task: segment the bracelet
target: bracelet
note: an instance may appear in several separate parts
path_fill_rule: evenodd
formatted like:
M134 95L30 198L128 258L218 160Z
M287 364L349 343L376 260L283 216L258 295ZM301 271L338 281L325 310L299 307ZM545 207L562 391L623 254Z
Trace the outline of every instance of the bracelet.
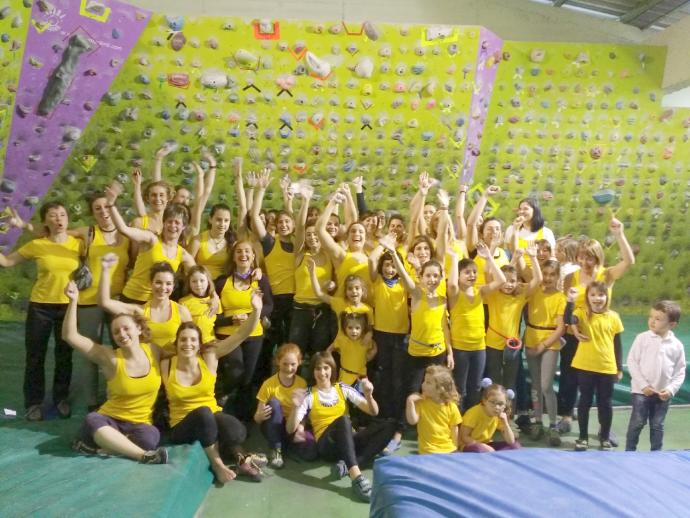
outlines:
M448 206L442 206L437 209L440 211L444 210L446 211L448 210Z

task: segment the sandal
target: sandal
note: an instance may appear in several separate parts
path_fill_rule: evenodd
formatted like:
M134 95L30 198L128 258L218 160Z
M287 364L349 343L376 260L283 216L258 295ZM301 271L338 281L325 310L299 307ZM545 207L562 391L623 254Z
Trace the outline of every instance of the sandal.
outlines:
M29 421L43 421L43 413L41 405L32 405L27 408L25 415L25 418Z

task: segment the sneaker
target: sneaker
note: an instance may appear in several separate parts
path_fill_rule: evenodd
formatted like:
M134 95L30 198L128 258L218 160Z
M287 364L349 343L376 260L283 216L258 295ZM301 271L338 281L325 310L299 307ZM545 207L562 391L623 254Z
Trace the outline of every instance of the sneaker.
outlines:
M384 456L388 456L390 455L399 449L400 449L401 445L401 441L397 441L393 439L391 439L385 448L382 450L381 455Z
M371 500L371 496L372 488L371 483L364 475L360 474L357 478L352 481L352 487L355 494L358 498L365 502L369 502Z
M265 454L261 453L248 453L245 458L248 458L254 466L260 469L260 470L268 465L269 461Z
M261 469L257 466L253 464L250 457L245 457L243 461L235 467L231 468L236 472L238 476L243 476L248 478L254 482L261 482L261 477L262 473Z
M25 415L25 418L29 421L39 421L43 420L43 414L41 405L32 405L27 408Z
M89 445L83 441L79 439L74 439L71 444L72 450L78 453L89 455L96 455L100 452L97 447L93 447Z
M603 451L611 451L613 448L612 442L609 440L604 440L600 441L600 450Z
M275 469L280 469L284 467L284 462L281 448L271 450L269 464Z
M548 434L548 443L550 446L557 447L561 445L561 440L560 435L558 429L554 426L555 427L550 427Z
M56 408L58 415L61 419L68 419L71 415L71 406L66 400L62 400L56 404Z
M536 422L531 425L529 431L529 438L534 441L537 441L542 438L544 434L544 430L542 422Z
M557 424L556 426L560 434L566 434L571 432L571 420L561 419Z
M612 430L609 432L609 436L608 440L610 443L614 448L619 446L619 443L617 437L613 431ZM598 433L598 438L600 442L602 441L602 437L600 429Z
M331 473L333 477L337 479L341 479L348 475L348 470L346 465L344 461L340 460L335 464L331 466Z
M587 451L588 447L588 440L586 439L576 439L575 444L574 450L577 451Z
M139 462L143 464L167 464L168 460L168 453L166 449L160 446L159 448L145 452Z

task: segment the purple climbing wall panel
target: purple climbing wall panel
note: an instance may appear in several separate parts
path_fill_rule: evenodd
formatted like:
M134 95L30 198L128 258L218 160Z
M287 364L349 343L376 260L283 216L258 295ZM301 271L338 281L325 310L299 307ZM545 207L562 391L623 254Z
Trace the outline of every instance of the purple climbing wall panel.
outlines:
M0 186L0 213L8 206L14 207L24 219L28 219L49 188L99 104L148 22L151 13L116 1L52 0L48 2L34 2L24 55L5 161L5 175ZM0 246L11 246L19 235L13 230L0 235Z
M483 133L495 80L498 64L501 60L502 39L487 29L481 27L475 74L475 81L470 112L470 122L468 126L461 183L470 185L473 179Z

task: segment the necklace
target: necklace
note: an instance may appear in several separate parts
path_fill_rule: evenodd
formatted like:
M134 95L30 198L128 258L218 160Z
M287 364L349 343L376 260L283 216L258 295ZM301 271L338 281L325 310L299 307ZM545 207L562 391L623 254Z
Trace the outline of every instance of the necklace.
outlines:
M215 246L216 250L220 250L220 249L224 248L224 244L226 241L224 234L217 238L212 237L209 232L209 241L212 242Z
M108 233L114 232L118 229L115 227L114 227L111 229L109 229L107 230L99 226L100 227L98 227L101 232Z

